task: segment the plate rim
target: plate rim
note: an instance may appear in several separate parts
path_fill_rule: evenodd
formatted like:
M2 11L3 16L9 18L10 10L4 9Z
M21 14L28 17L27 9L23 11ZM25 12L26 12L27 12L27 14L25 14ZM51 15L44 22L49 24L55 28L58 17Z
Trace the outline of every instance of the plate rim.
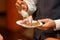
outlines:
M19 23L21 22L21 20L17 20L19 21L16 21L16 24L26 28L33 28L38 27L36 26L27 26L23 24ZM42 25L42 22L38 22L41 24L39 25L38 26L40 26ZM33 21L35 21L34 19Z

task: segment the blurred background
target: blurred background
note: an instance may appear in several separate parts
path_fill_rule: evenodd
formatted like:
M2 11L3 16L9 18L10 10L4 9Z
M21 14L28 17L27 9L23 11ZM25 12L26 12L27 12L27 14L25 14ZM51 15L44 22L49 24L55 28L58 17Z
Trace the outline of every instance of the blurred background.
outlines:
M18 39L27 40L32 40L33 34L33 29L31 29L23 28L23 27L16 24L17 19L18 20L21 20L22 18L23 17L19 14L18 13L16 9L15 2L16 4L16 0L0 0L0 34L3 36L4 40L20 40Z
M33 36L33 31L35 30L31 29L23 28L23 27L16 24L17 19L18 20L21 20L22 18L22 16L17 12L16 5L15 4L17 0L0 0L0 34L3 36L4 40L32 40ZM59 35L56 37L60 38Z

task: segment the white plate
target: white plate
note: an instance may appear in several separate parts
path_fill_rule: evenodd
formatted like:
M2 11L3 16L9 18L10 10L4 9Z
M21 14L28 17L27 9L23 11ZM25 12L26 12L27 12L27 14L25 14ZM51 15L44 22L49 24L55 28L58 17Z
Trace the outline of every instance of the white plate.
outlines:
M19 21L16 21L16 25L17 24L23 27L28 28L35 28L35 27L43 25L40 21L40 25L34 26L28 26L24 24L21 24L21 20L17 20ZM34 21L33 19L32 23L36 22L38 21Z

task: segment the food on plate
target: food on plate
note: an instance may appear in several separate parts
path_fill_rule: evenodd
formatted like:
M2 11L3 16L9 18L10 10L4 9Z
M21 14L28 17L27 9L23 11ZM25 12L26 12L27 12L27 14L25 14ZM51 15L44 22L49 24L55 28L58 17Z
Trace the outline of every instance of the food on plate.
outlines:
M27 23L24 25L29 26L39 26L41 24L39 22L35 21L31 22L33 23Z
M32 20L32 23L20 23L23 21L19 20L15 22L18 23L16 24L23 26L21 27L30 28L35 28L35 27L43 25L42 23L34 20Z

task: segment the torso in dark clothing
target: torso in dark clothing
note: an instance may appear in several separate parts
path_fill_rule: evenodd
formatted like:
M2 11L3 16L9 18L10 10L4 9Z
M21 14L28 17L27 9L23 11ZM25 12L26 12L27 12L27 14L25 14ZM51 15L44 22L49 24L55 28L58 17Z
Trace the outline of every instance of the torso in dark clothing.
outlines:
M37 10L33 15L34 20L36 20L46 18L50 18L55 20L56 19L60 19L60 0L38 0L37 5ZM37 29L33 29L35 30L34 33L35 31L34 36L34 40L42 40L47 37L51 37L55 36L57 31L52 30L54 29L47 30L45 31L40 29L40 30L36 28ZM58 32L59 32L59 31L58 30ZM38 38L38 36L39 36L39 37Z
M60 17L60 0L38 0L37 5L37 11L33 14L34 16L33 15L34 19L35 19L48 18L55 19L59 19Z

